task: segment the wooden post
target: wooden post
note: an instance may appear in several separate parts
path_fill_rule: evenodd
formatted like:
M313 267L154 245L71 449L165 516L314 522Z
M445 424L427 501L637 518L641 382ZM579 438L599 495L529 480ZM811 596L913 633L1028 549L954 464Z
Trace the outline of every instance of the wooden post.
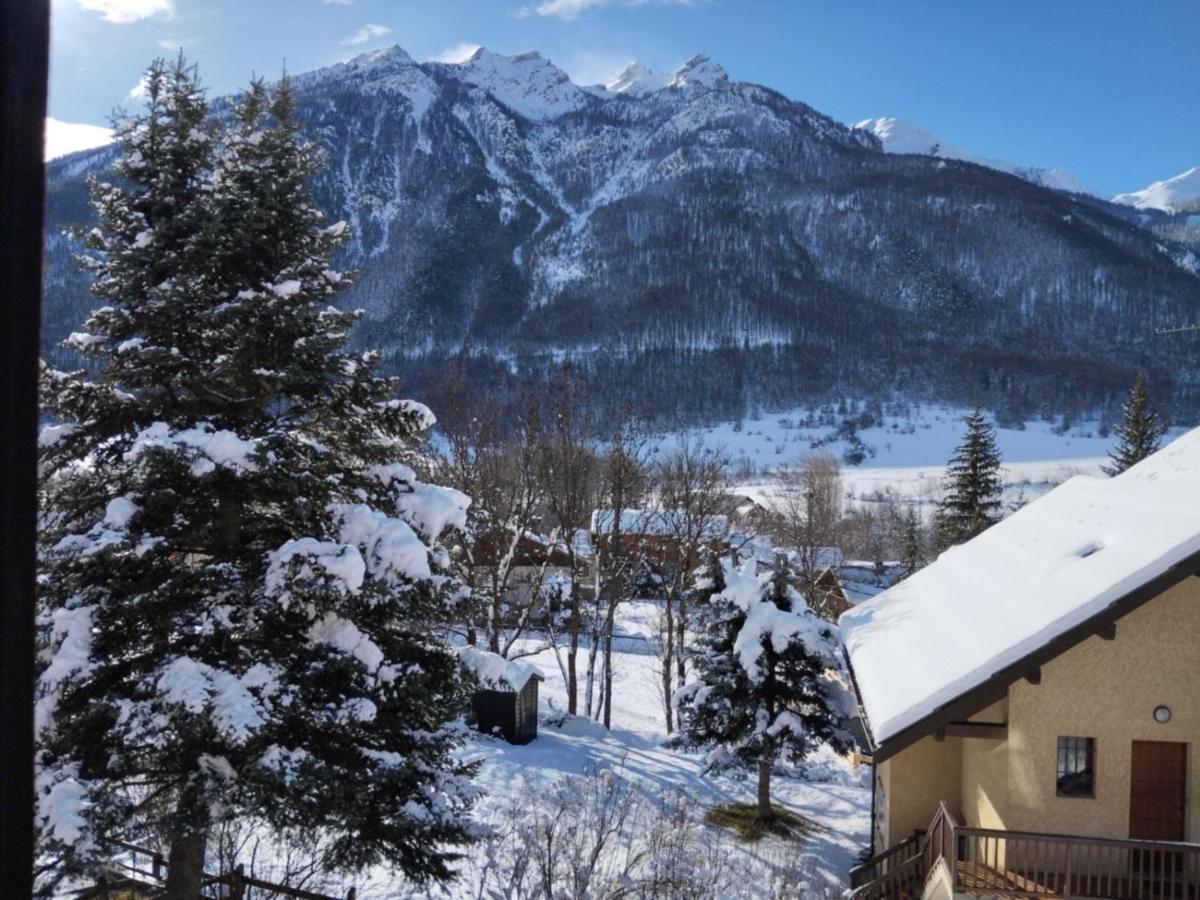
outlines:
M0 427L4 436L0 443L0 773L0 880L5 898L29 898L33 888L33 698L35 577L37 384L40 332L44 184L43 137L46 111L50 0L13 0L0 4Z

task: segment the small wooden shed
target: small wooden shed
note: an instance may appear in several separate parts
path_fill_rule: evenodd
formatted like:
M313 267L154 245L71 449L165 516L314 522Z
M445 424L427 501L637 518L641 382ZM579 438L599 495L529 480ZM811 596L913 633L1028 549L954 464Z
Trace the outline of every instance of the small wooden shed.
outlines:
M537 738L538 685L544 678L536 668L526 663L508 660L497 654L471 647L462 647L458 652L461 663L476 676L479 684L472 697L472 716L476 729L485 734L500 734L508 742L514 744L526 744Z

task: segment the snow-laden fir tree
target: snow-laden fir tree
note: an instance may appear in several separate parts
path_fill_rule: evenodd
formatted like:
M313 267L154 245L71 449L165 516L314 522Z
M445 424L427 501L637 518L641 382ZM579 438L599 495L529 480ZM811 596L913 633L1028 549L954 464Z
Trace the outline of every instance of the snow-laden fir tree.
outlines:
M907 577L923 567L927 563L925 543L925 537L922 532L922 526L915 504L909 504L903 519L900 561L904 576Z
M1109 455L1113 464L1103 470L1109 475L1115 476L1154 453L1159 449L1166 427L1151 403L1146 378L1140 372L1136 377L1129 396L1123 407L1123 420L1117 428L1118 444Z
M697 608L697 635L689 653L694 679L676 692L674 700L679 720L678 746L708 750L705 769L710 772L732 767L743 767L757 770L757 811L761 821L771 821L775 815L770 802L771 773L777 761L785 759L798 762L823 742L840 751L850 746L843 722L853 707L839 668L838 645L828 623L819 618L793 586L794 574L781 556L771 573L755 577L753 558L740 568L713 560L709 576L715 589Z
M464 690L456 660L437 635L462 591L446 574L447 552L438 540L465 522L466 497L417 480L415 441L433 419L421 405L394 399L396 384L375 374L376 355L348 352L347 335L356 317L328 305L353 279L331 267L331 255L347 236L343 222L325 227L306 186L321 165L314 147L299 139L286 80L271 92L255 83L222 129L208 121L204 95L183 60L148 70L146 113L121 124L117 180L91 184L99 224L85 236L95 295L104 303L69 342L93 364L89 372L45 372L43 401L56 423L42 432L41 661L38 705L38 825L47 878L91 872L114 839L144 843L161 834L169 844L168 897L196 900L209 833L224 820L243 816L312 841L323 865L334 871L385 863L418 881L446 878L457 848L470 838L471 767L455 760Z
M946 466L947 494L940 504L937 516L937 543L939 551L967 541L983 531L999 520L1002 500L1001 461L995 438L995 428L977 405L964 419L966 434Z

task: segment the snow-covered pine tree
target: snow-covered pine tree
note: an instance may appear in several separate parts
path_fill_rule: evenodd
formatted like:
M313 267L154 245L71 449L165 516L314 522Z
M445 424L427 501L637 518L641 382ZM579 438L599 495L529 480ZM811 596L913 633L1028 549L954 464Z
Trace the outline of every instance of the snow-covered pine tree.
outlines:
M964 419L967 429L962 443L956 449L948 464L946 473L948 493L941 503L937 514L937 545L940 550L965 542L988 528L1000 518L1002 487L1000 475L1000 455L996 445L994 428L978 404Z
M1123 407L1123 420L1117 428L1118 444L1110 454L1112 465L1103 470L1109 475L1114 477L1158 450L1166 428L1150 401L1147 380L1140 372L1136 377L1129 396Z
M736 766L757 769L757 807L759 820L770 821L775 817L770 802L770 778L776 761L784 757L799 761L823 741L842 751L850 742L842 724L852 702L840 675L837 642L828 624L818 617L792 585L794 574L781 556L771 574L755 577L753 558L740 569L717 562L710 576L719 589L697 606L697 635L689 652L695 679L676 692L674 699L681 729L675 743L682 747L708 749L707 772Z
M41 656L38 709L38 826L48 879L90 872L115 839L142 842L163 834L169 844L168 897L195 900L209 834L221 821L243 816L310 839L330 871L389 864L417 881L448 878L456 847L470 840L471 767L455 760L464 690L456 660L437 635L459 593L439 538L465 522L466 497L417 480L415 440L433 419L421 405L394 399L396 384L375 374L376 356L347 351L347 334L356 317L328 305L353 277L332 268L330 257L347 235L343 222L324 228L306 186L321 164L314 147L299 139L286 80L272 92L255 83L222 130L206 120L206 99L184 60L148 70L146 112L120 126L119 183L92 183L98 226L85 236L95 295L104 303L69 342L94 364L91 372L45 372L43 400L57 423L42 432Z
M902 523L901 564L903 575L907 577L923 567L926 563L925 539L922 530L921 522L915 504L909 504Z

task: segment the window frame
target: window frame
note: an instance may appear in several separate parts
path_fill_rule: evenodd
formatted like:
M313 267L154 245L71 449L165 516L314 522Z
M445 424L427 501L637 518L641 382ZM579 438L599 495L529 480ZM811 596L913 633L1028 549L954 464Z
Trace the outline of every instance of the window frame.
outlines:
M1056 798L1073 799L1096 799L1096 741L1094 737L1078 735L1059 735L1056 742L1055 793ZM1064 789L1063 782L1064 778L1078 777L1082 785L1084 774L1088 776L1085 790Z

